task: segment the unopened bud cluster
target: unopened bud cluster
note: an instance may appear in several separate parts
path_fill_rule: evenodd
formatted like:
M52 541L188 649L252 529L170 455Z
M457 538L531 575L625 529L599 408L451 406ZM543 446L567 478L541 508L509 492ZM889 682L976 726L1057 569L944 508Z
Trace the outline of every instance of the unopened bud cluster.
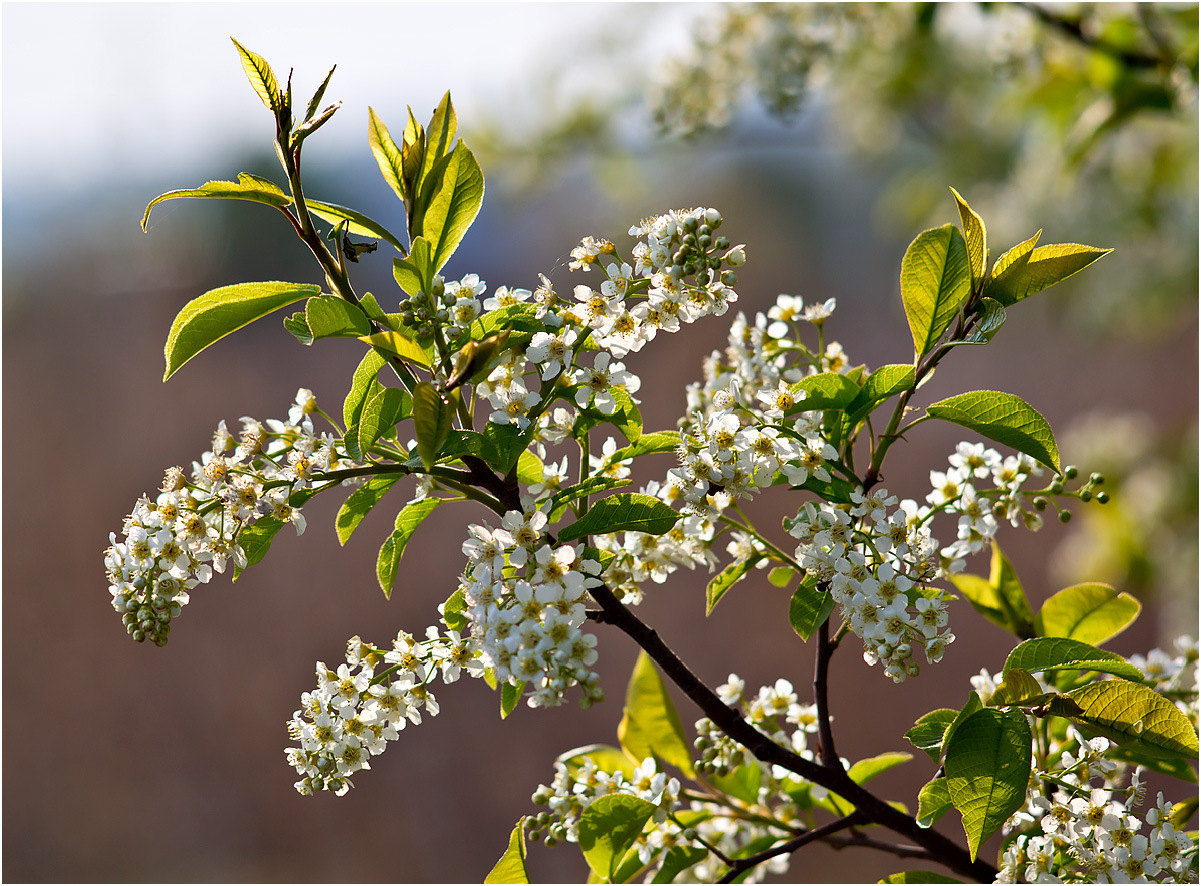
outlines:
M212 448L194 463L189 481L180 467L169 468L156 499L141 498L124 521L121 540L112 532L104 560L113 604L131 636L140 643L148 639L160 646L167 642L172 619L179 615L193 588L226 569L228 562L240 568L248 562L239 538L246 527L265 517L292 523L299 534L305 527L304 517L289 502L293 493L309 486L315 478L350 463L336 452L330 435L315 435L310 416L316 405L311 392L301 388L286 422L273 420L263 423L245 416L240 441L236 441L221 421L214 435Z

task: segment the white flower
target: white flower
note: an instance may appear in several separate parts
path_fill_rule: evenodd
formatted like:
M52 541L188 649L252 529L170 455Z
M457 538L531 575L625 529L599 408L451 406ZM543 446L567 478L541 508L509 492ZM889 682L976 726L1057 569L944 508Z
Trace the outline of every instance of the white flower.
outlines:
M576 330L567 327L554 334L542 331L535 333L526 352L526 358L540 368L540 377L545 381L554 377L571 365L573 354L572 348L577 336Z
M576 403L581 407L585 407L592 401L598 410L607 414L614 413L618 406L611 390L619 387L632 394L640 388L640 378L625 370L623 363L611 361L610 353L602 351L596 355L591 369L581 367L576 371L574 382L580 386L576 396Z

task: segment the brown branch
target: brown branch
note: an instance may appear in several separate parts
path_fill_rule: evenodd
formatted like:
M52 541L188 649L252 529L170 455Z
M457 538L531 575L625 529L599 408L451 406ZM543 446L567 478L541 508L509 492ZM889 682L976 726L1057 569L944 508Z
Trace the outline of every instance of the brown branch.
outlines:
M856 811L843 818L805 832L786 842L746 858L733 860L728 871L716 882L721 883L731 883L741 874L774 857L794 852L809 843L827 838L837 832L863 822L860 812Z
M590 589L603 614L593 620L615 626L633 639L651 658L668 678L722 731L767 765L778 765L837 794L853 806L864 822L882 825L926 849L932 858L952 870L977 882L991 882L996 876L996 868L981 860L973 860L966 849L938 832L923 828L912 818L855 783L840 766L832 767L815 763L772 741L726 704L688 668L654 631L621 603L606 585Z

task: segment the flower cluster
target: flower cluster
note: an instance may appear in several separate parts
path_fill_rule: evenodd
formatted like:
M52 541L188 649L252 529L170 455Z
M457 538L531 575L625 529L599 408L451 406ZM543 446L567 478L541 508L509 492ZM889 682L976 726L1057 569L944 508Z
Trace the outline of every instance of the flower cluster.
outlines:
M348 641L345 662L333 670L320 661L316 664L317 688L301 695L301 706L287 726L290 739L300 744L285 750L286 759L302 777L294 786L305 796L324 790L342 796L353 786L350 777L357 771L370 768L369 757L383 753L389 740L395 740L408 723L421 724L423 711L434 717L441 710L429 686L438 674L447 685L457 680L463 671L476 678L484 674L479 648L470 637L463 637L454 629L442 633L431 625L423 641L401 631L386 652L363 642L356 636Z
M744 246L732 246L726 237L714 234L723 221L716 208L671 211L632 226L629 235L644 238L632 250L633 265L621 259L612 243L587 236L572 252L571 269L599 268L605 277L598 290L585 285L574 287L575 303L565 309L562 316L590 328L598 346L620 357L640 349L661 330L672 332L709 314L722 315L738 297L731 287L736 281L734 269L745 262ZM633 303L626 298L643 293L646 299Z
M128 631L139 643L147 639L161 646L167 642L171 621L188 601L190 591L232 563L239 568L246 566L246 554L240 540L245 529L263 518L292 523L300 534L306 525L300 511L289 503L293 494L330 471L350 464L328 434L315 435L310 415L317 408L311 391L300 389L287 421L243 419L240 440L236 441L221 421L215 433L212 446L193 466L190 481L180 467L169 468L155 500L143 496L124 520L121 540L113 532L104 558L114 610L120 613Z
M583 688L585 704L602 699L598 676L589 668L597 659L595 635L582 632L588 588L599 584L600 563L580 557L580 546L567 544L553 546L545 539L546 512L535 510L529 512L511 511L504 515L501 528L472 524L462 548L468 559L461 586L467 606L464 611L474 640L479 644L484 665L492 669L498 682L531 687L527 704L534 708L560 705L568 688L578 683Z
M800 542L794 555L809 577L827 588L842 610L844 621L864 642L864 659L870 666L883 661L886 675L898 683L920 671L912 654L920 648L929 662L938 662L954 635L945 630L948 620L945 592L927 586L938 575L937 544L921 521L914 518L915 504L910 501L900 503L881 486L868 493L854 492L851 505L807 504L785 526Z
M626 794L648 801L657 808L653 816L654 827L640 835L635 845L642 863L647 865L661 852L680 842L681 828L670 816L679 807L680 781L660 770L654 757L647 757L635 767L611 772L601 769L591 757L575 758L569 754L555 762L556 775L550 786L540 785L532 796L533 803L549 809L525 819L527 834L531 839L545 839L548 846L561 841L578 842L579 817L592 801L604 795Z
M726 870L721 857L736 857L754 842L763 845L795 835L795 827L804 827L813 806L828 803L826 790L777 767L765 771L751 755L718 730L706 718L697 722L696 757L694 767L705 790L690 791L660 769L654 757L645 759L635 768L633 759L595 758L592 747L562 755L556 763L553 784L539 786L531 799L547 809L525 819L530 838L545 838L549 846L561 840L577 843L580 816L596 798L621 792L642 798L658 807L634 845L649 877L661 865L668 850L678 845L717 849L675 876L675 882L712 882ZM717 691L724 702L738 708L747 721L774 740L810 760L815 756L806 746L806 736L816 731L817 714L815 705L800 703L790 683L782 679L748 694L744 682L734 674ZM746 883L759 881L768 873L782 873L788 869L788 855L782 855L748 873Z

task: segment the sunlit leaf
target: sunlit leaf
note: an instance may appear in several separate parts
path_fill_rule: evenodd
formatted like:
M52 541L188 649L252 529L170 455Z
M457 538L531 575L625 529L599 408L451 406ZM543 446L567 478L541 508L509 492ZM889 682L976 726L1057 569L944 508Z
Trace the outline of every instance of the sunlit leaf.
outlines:
M336 532L340 543L344 545L365 517L393 486L401 479L401 474L375 476L353 491L340 508L335 521Z
M656 535L662 535L674 527L682 515L660 500L645 494L629 493L618 493L595 502L582 518L561 530L558 537L560 541L568 541L589 535L622 531L633 531Z
M1197 734L1187 716L1173 703L1147 686L1122 680L1108 680L1094 683L1066 694L1081 707L1081 713L1070 718L1121 745L1157 757L1167 756L1195 760L1198 756Z
M985 275L988 254L986 230L982 219L968 204L955 189L951 188L959 212L968 255L973 285L978 285Z
M927 407L927 412L932 417L951 422L981 433L990 439L1030 456L1059 473L1059 455L1053 432L1045 418L1021 398L1009 393L990 391L971 391L941 400Z
M1052 595L1043 605L1037 617L1041 634L1053 637L1064 637L1095 645L1103 643L1125 630L1138 616L1142 606L1137 599L1106 584L1090 582L1067 587Z
M524 836L524 817L518 821L511 834L507 849L484 879L484 884L530 884L529 875L525 865L526 851Z
M581 814L578 821L578 844L591 870L604 882L609 882L626 852L631 848L655 810L655 806L646 800L626 794L609 794L595 799Z
M410 503L397 514L394 530L381 547L377 563L377 578L386 598L390 598L400 560L409 540L416 529L444 499L436 498L425 498Z
M240 173L237 182L223 181L210 181L197 188L176 190L161 194L149 203L145 210L141 225L143 231L147 230L148 219L152 209L158 204L168 200L184 198L203 199L233 199L254 202L278 208L289 206L292 202L292 198L271 181L248 173Z
M166 367L163 380L167 380L194 356L227 335L276 310L317 294L321 288L316 285L272 281L236 284L212 290L186 304L173 321L164 349Z
M662 681L649 656L643 651L639 656L627 688L624 714L618 730L620 744L632 758L638 761L653 755L674 766L690 777L694 774L691 753L678 715Z
M977 711L960 723L948 738L945 765L948 792L955 807L960 811L971 857L974 862L980 846L988 837L997 832L1011 814L1024 804L1030 771L1032 735L1025 715L1020 712L989 708Z
M1037 673L1059 669L1069 669L1109 673L1129 680L1143 681L1143 673L1120 655L1077 640L1061 637L1037 637L1019 644L1008 656L1004 666L1005 670L1020 668L1031 673Z
M957 228L950 224L920 233L903 256L900 283L902 299L914 343L915 355L925 355L948 327L971 292L972 280L967 249L963 236Z

